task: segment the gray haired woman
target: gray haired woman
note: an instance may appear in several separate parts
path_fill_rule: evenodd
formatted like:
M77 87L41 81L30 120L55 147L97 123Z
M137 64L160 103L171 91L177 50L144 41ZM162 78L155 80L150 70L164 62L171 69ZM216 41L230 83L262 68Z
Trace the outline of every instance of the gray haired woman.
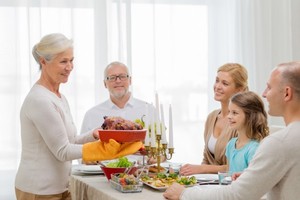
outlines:
M68 182L71 171L71 162L72 160L81 158L86 161L94 161L112 159L122 156L134 153L142 146L142 142L120 144L112 139L107 143L102 142L98 140L98 134L97 130L93 130L81 135L77 135L76 130L71 114L68 102L64 95L59 90L60 83L66 83L73 68L73 42L60 33L55 33L44 36L39 43L34 46L32 52L36 62L40 65L41 74L39 79L33 86L24 100L20 113L22 150L21 159L15 182L15 186L16 196L18 200L45 199L72 199L68 189Z

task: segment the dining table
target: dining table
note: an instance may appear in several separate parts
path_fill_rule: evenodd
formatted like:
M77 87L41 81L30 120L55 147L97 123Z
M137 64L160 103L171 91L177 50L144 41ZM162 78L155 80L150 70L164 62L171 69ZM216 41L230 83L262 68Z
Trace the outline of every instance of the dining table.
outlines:
M110 185L110 181L107 179L105 175L101 174L87 174L76 171L73 171L70 177L70 189L72 200L143 200L154 200L164 199L163 194L164 190L158 190L150 187L146 185L143 186L141 192L129 193L124 193L119 191L115 189ZM196 187L202 187L203 189L215 187L223 187L217 184L208 185L210 184L203 184L205 185L193 186ZM263 196L260 200L265 200L267 196Z

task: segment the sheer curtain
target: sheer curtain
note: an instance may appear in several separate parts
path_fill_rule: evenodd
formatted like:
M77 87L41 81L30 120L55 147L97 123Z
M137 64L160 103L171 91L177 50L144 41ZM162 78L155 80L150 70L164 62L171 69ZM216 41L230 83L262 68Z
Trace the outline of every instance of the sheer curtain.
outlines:
M86 5L76 4L76 0L71 4L61 1L38 1L23 3L25 1L7 1L6 4L2 4L0 8L1 31L0 36L0 53L1 57L0 62L1 89L1 126L2 130L1 145L5 150L0 152L1 165L1 169L16 169L19 160L20 150L20 130L19 113L22 102L31 87L39 77L39 68L31 54L31 50L34 44L38 42L43 35L54 32L59 32L63 33L67 36L74 39L75 51L75 68L68 84L62 86L62 90L68 98L72 106L73 116L76 122L80 121L81 116L88 106L94 103L94 93L93 88L95 88L93 75L95 66L94 40L88 38L94 38L94 7L89 7L88 2ZM81 98L83 95L91 98ZM91 88L88 90L84 87Z
M97 51L97 59L105 56L105 54L99 56L99 52L104 52L101 48L97 47L95 41L102 42L102 40L95 40L95 34L101 33L101 31L95 31L96 9L101 10L103 2L87 0L83 1L68 1L52 0L47 1L43 0L39 1L8 1L1 0L0 3L0 77L1 81L0 88L0 107L1 112L0 119L1 134L0 145L2 149L0 153L0 199L14 199L14 182L15 172L19 162L21 150L20 135L20 125L19 116L20 108L25 97L29 90L39 77L39 68L31 54L31 50L34 44L38 42L43 35L54 32L60 32L69 37L74 39L75 53L75 67L68 83L61 86L61 90L67 97L71 106L71 110L75 121L79 128L84 113L89 107L95 103L95 93L97 85L96 83L100 76L94 77L97 71L95 57ZM100 27L107 27L103 21L97 20L103 23L98 25Z
M250 89L262 93L270 70L279 63L294 60L300 60L300 15L300 2L296 0L194 0L79 0L72 1L64 0L44 0L38 1L0 0L0 76L1 80L0 91L0 99L1 113L0 117L1 135L0 170L16 170L19 161L21 145L20 140L19 111L24 98L39 76L38 67L31 56L31 48L43 35L53 32L61 32L74 39L75 51L75 68L68 83L62 86L61 90L68 98L75 122L79 130L85 110L106 99L108 95L103 85L103 70L107 63L116 60L126 62L132 71L133 79L132 89L134 96L154 103L154 91L158 91L161 102L164 106L166 117L169 104L173 106L175 141L175 153L172 161L198 163L202 161L203 137L203 126L207 113L220 106L214 101L212 88L217 68L226 62L238 62L246 66L249 72ZM271 118L269 124L282 124L281 119Z
M209 63L210 69L215 68L223 63L230 61L235 61L240 63L247 67L249 74L250 89L261 94L265 88L267 79L270 72L279 63L291 61L300 59L300 38L298 37L300 33L300 20L299 22L300 13L297 11L300 7L300 2L296 0L268 0L264 1L256 0L214 0L209 2ZM284 125L281 118L270 117L270 125ZM214 76L215 70L209 70L210 86L214 80ZM209 100L209 108L215 107L215 101ZM212 91L209 91L209 97L212 97Z

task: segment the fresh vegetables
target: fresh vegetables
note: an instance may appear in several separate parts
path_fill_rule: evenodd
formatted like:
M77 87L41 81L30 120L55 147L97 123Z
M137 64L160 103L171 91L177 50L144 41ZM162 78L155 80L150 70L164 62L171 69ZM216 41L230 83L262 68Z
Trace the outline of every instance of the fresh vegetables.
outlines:
M193 185L197 183L197 181L195 177L196 176L193 176L189 177L181 177L181 178L177 180L177 184L178 183L182 185Z
M167 174L163 173L158 173L156 176L152 177L147 176L147 175L142 177L142 181L145 183L154 187L160 188L163 187L168 187L173 184L172 183L176 182L182 185L188 186L192 186L196 184L197 182L195 176L189 176L191 177L185 176L181 176L176 173L171 173Z
M119 191L126 193L139 192L141 192L143 188L143 183L134 177L135 176L131 174L131 175L123 173L118 173L116 174L112 174L112 178L110 182L112 187Z
M137 119L133 122L140 124L144 129L145 127L145 123L143 119L143 117L146 115L143 115L141 119Z
M111 162L106 165L107 167L116 168L125 167L129 167L133 165L133 163L129 161L127 157L120 157L117 161Z
M136 185L137 183L137 181L133 174L130 175L122 173L116 175L115 174L116 178L112 179L122 185Z

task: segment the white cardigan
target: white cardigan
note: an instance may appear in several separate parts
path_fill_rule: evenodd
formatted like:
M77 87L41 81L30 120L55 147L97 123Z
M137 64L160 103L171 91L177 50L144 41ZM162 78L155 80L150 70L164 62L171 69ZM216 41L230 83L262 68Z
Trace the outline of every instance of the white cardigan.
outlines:
M63 95L60 98L50 91L41 85L35 84L31 89L24 101L20 112L22 148L21 159L15 182L15 187L26 192L43 195L62 193L68 189L68 182L71 169L71 160L82 158L82 143L94 140L91 132L83 135L77 136L76 132L76 128L72 118L67 100Z

